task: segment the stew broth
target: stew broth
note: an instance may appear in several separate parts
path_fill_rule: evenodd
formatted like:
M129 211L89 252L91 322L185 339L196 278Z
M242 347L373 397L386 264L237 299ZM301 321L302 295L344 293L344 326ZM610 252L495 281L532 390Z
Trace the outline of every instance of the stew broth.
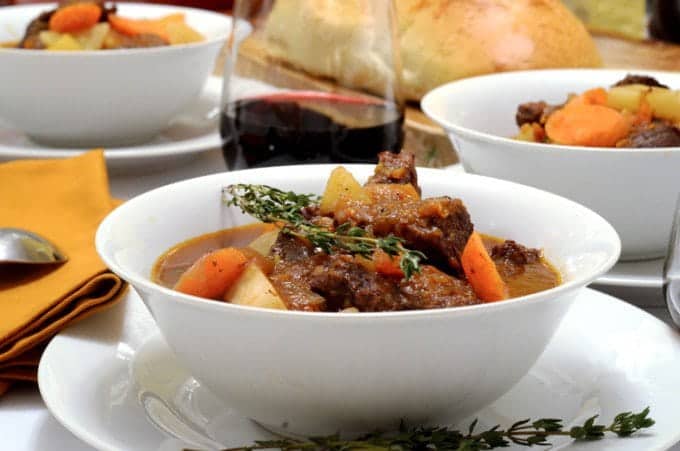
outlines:
M274 225L262 223L254 223L202 235L183 242L173 247L161 256L154 265L152 272L153 281L171 289L177 282L180 276L197 260L205 254L218 249L228 247L244 248L259 236L275 229ZM518 297L545 290L558 286L562 282L559 273L545 258L541 257L535 262L524 264L521 269L509 262L501 261L496 261L500 274L507 285L510 297ZM487 235L481 234L485 246L490 254L494 246L504 243L503 239Z

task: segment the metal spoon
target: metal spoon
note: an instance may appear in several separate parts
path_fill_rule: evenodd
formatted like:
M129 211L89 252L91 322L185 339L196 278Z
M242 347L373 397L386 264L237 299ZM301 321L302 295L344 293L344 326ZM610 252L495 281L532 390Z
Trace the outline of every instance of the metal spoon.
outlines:
M67 257L54 245L44 238L32 232L26 230L15 228L0 228L0 263L42 264L50 264L59 263L67 260Z
M665 262L663 274L664 282L663 289L668 310L675 325L680 329L680 197L679 195L676 207L669 245L668 254Z

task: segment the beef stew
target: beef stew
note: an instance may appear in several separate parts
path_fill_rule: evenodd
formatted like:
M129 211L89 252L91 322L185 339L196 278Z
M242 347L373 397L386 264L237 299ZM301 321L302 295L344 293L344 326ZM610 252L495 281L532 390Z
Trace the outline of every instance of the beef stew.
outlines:
M530 249L518 243L482 234L476 231L462 200L447 197L421 198L412 155L383 152L373 177L362 187L342 166L333 172L322 198L292 212L292 223L277 220L232 228L200 236L179 244L162 255L153 267L152 279L161 285L198 296L215 293L214 300L294 310L334 312L374 312L455 307L502 300L553 288L561 283L560 275L538 249ZM248 293L253 299L236 298L236 294ZM294 194L281 192L288 199L296 198ZM212 292L212 284L221 287Z

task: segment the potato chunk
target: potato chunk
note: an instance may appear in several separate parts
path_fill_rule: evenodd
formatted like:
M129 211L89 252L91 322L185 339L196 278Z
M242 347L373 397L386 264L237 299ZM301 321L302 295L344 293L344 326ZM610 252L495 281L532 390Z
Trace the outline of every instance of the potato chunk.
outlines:
M84 31L73 35L84 50L99 50L103 48L104 41L109 32L110 27L108 23L100 23Z
M281 231L277 229L272 231L263 233L251 242L248 246L251 249L257 252L263 256L268 256L270 252L272 247L276 241L280 232Z
M237 282L227 291L223 299L228 302L236 304L264 308L287 310L286 306L266 275L258 265L254 263L250 263L244 270Z
M624 86L611 87L607 93L607 106L622 111L637 112L643 96L649 91L649 87L641 85L624 85Z
M651 92L645 97L652 110L653 116L675 122L680 122L680 92L662 88L651 88Z
M328 180L320 205L320 214L326 215L334 211L339 201L343 200L353 200L369 202L369 198L360 184L348 170L341 166L333 170Z

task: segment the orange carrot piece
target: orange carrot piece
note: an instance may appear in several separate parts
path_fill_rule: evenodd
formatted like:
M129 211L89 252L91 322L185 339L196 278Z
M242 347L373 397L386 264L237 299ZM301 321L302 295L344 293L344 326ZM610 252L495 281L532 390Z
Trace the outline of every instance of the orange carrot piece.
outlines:
M404 274L400 267L401 258L398 256L391 256L381 249L377 249L373 254L373 260L376 272L389 276L400 277L404 277Z
M197 260L180 278L174 287L175 290L188 294L213 299L221 299L224 294L239 277L249 261L247 257L239 250L234 248L223 248L206 254Z
M49 23L49 29L54 32L63 33L77 32L88 29L97 24L102 14L102 10L100 6L94 3L76 3L71 5L60 8L55 11L50 18Z
M169 43L170 38L163 18L155 20L147 19L137 19L127 18L116 15L109 15L108 18L109 23L114 30L122 34L129 36L135 36L141 34L151 34L156 35L163 39L167 43ZM166 16L165 20L168 20Z
M461 263L466 277L477 297L486 302L492 302L505 299L509 296L507 286L501 277L493 261L489 255L485 247L481 237L478 233L473 232L470 236L461 256Z
M615 109L600 105L576 103L571 103L551 114L546 123L545 128L548 137L555 143L569 145L601 147L613 147L620 140L627 136L631 127L631 121Z
M583 103L593 105L607 105L608 95L605 89L600 87L601 88L595 88L584 92L581 96Z

